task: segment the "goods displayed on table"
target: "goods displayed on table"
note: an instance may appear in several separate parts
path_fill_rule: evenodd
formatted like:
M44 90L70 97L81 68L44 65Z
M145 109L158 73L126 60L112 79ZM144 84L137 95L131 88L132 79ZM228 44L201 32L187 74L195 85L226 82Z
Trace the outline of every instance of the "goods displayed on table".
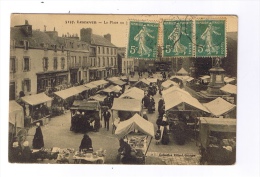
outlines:
M80 151L76 151L74 155L73 156L74 163L88 163L86 162L95 163L102 163L102 165L105 161L106 150L104 150L100 148L100 149L94 152Z
M133 150L135 150L137 156L138 155L143 155L144 151L145 152L147 145L147 137L145 136L130 136L128 140L128 143ZM142 154L139 153L141 152L137 150L141 150Z

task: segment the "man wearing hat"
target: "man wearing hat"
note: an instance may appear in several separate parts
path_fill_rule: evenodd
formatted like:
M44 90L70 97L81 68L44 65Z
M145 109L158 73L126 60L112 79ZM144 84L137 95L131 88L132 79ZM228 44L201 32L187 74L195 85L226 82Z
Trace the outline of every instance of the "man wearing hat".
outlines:
M33 141L33 149L40 149L45 146L44 145L44 144L42 131L40 125L39 121L38 123L37 121L36 126L37 127L36 130Z
M28 163L31 162L32 158L32 152L29 146L29 142L27 141L26 140L23 144L23 148L24 147L22 151L22 162Z

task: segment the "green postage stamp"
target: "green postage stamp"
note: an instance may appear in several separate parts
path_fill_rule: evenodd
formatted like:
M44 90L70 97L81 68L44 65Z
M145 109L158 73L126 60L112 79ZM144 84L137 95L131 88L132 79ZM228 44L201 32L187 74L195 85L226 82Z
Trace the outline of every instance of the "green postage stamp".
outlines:
M226 41L225 24L225 20L196 20L195 25L196 23L196 56L199 57L225 57L226 55Z
M190 57L193 55L193 51L192 32L193 23L190 19L189 21L183 20L174 20L172 21L164 21L163 24L163 56L168 57Z
M152 59L156 59L157 55L158 43L158 37L159 23L142 22L130 21L130 26L129 30L128 43L127 54L129 58L133 58Z

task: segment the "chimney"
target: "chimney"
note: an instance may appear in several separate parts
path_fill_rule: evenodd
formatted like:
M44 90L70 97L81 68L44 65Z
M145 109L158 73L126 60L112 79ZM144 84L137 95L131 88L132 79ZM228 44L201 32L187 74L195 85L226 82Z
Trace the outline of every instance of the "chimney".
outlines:
M44 33L46 31L46 27L48 26L44 25Z
M111 41L111 34L107 33L109 34L104 35L104 38L108 40L110 43Z
M29 25L29 24L28 20L25 20L25 24L20 26L21 31L23 32L25 36L30 37L32 36L32 25Z
M80 31L80 37L81 41L87 42L87 43L91 44L92 29L93 28L82 28Z

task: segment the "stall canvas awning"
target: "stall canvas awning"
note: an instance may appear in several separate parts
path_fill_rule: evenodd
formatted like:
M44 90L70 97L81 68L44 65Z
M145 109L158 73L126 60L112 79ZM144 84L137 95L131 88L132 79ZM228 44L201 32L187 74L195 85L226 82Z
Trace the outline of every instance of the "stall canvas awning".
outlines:
M143 99L144 95L144 91L138 88L134 87L132 88L127 90L118 98L127 98L136 99L141 101Z
M105 95L95 94L97 95L92 96L88 99L93 100L94 100L102 102L104 102L104 101L106 97Z
M107 84L108 82L104 80L96 80L98 81L94 81L90 83L93 84L97 86L99 86Z
M117 85L121 86L126 84L126 82L120 80L116 80L111 82Z
M210 79L210 76L209 75L205 75L199 78L202 80L209 79Z
M147 78L146 80L151 83L157 83L157 78Z
M76 86L75 89L77 89L80 93L84 91L88 90L90 89L82 85L78 86Z
M103 92L110 93L114 91L110 88L106 88L98 92Z
M183 68L182 68L176 73L179 74L184 75L188 75L188 72Z
M220 88L221 91L232 94L237 94L237 86L235 85L228 84Z
M214 100L208 103L204 103L203 105L210 111L212 115L216 116L220 116L235 109L236 107L236 106L219 97Z
M135 131L136 130L137 130L147 135L154 137L154 127L153 123L150 122L141 117L139 114L135 114L133 117L127 120L123 121L119 123L116 129L115 134L119 139L122 138L130 133Z
M39 105L39 104L47 102L52 101L52 98L47 96L45 93L38 93L40 94L31 95L22 97L22 99L21 97L22 101L28 104L33 106L35 105Z
M172 86L177 86L178 84L170 80L168 80L164 82L160 85L163 86L161 87L168 88Z
M95 101L90 101L82 100L79 105L78 109L81 110L89 110L98 111L100 110L100 106L99 102Z
M95 85L91 83L88 83L84 85L86 87L91 89L96 88L97 88L97 85Z
M16 125L16 127L18 127L23 128L24 126L24 114L23 107L20 105L15 101L9 101L9 123L13 124L11 125Z
M110 78L106 79L110 81L120 80L120 77L112 77Z
M73 87L70 88L56 92L53 93L63 99L66 99L70 97L78 94L82 92L78 90L80 89L76 89L77 88Z
M116 86L112 85L111 84L108 88L114 91L115 92L121 92L119 91L123 89L119 86L117 84Z
M205 148L207 147L208 143L208 138L210 134L211 131L218 132L228 132L235 133L236 131L236 119L224 118L219 118L205 117L201 117L200 116L199 121L200 129L199 127L201 145Z
M224 81L225 83L229 83L235 81L235 79L234 78L224 77Z
M114 98L113 105L111 109L111 110L124 111L141 112L142 108L141 102L140 100L132 99L126 99L118 98Z
M186 94L190 95L190 93L184 90L179 88L180 87L174 86L171 87L167 89L162 91L162 95L163 97L168 94L176 91L179 91Z
M187 104L195 108L203 111L209 113L209 111L195 98L190 95L183 93L179 91L174 91L176 92L169 93L165 98L164 96L165 105L165 109L166 111L171 109L183 103Z

